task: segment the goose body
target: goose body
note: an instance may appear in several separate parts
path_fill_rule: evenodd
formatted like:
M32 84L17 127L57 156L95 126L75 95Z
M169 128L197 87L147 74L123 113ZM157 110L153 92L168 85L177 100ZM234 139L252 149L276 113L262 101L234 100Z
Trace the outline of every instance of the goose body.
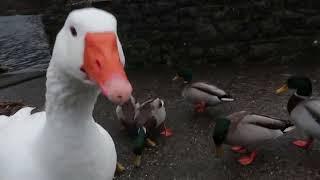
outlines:
M216 145L216 151L217 155L222 154L222 144L233 145L232 150L239 153L250 152L247 156L240 157L238 161L243 165L247 165L252 163L255 158L257 154L257 146L262 145L265 141L274 139L284 134L284 133L292 124L288 121L283 120L261 115L255 114L245 111L240 111L232 114L224 118L218 118L214 130L213 135L213 139Z
M114 16L104 11L93 8L74 10L69 15L63 27L57 35L52 57L47 71L46 92L46 105L45 112L31 113L33 108L27 107L21 109L12 116L1 116L0 120L8 122L1 126L0 141L0 179L7 180L59 180L63 179L74 180L100 180L113 179L117 160L115 147L112 139L106 130L94 121L92 113L97 97L101 91L113 103L119 104L128 100L132 90L123 69L124 58L121 46L116 34L116 20Z

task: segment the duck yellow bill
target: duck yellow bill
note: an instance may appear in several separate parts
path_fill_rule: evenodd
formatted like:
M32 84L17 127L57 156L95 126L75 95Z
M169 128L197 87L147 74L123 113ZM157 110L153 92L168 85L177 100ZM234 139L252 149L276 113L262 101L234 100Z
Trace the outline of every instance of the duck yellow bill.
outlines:
M141 155L136 155L134 158L134 164L136 167L140 167L141 163Z
M175 81L179 79L180 77L181 76L177 75L171 80Z
M280 88L276 90L276 94L278 94L288 91L288 89L289 89L287 84L284 85Z
M223 149L222 145L218 145L217 147L216 145L215 153L216 157L222 157L224 152Z

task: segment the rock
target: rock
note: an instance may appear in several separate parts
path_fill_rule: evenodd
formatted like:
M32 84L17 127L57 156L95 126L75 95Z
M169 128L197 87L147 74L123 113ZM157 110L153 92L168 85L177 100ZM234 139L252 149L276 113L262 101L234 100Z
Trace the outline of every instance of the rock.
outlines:
M239 55L240 52L238 48L235 47L235 45L228 45L226 46L221 46L214 48L210 48L208 53L209 61L209 62L213 62L214 60L219 61L230 61L234 58Z
M244 56L238 56L240 57L236 57L232 59L232 63L233 62L237 64L242 64L246 62L246 58L242 57Z
M196 7L192 7L193 6L189 7L184 7L177 10L179 15L180 16L184 18L187 17L197 17L198 15L198 8Z
M238 33L237 39L243 41L247 41L255 39L258 36L259 30L256 24L252 23L249 23L243 26L244 28L245 26L245 30L242 30L242 31Z
M313 0L306 2L295 0L270 1L266 0L249 1L241 0L236 2L232 1L179 0L175 1L162 0L156 1L132 0L117 0L100 7L110 11L118 18L118 33L125 48L126 57L132 62L142 62L150 59L150 63L165 63L170 64L179 63L184 64L205 63L207 58L211 64L220 61L231 61L237 63L242 63L248 60L254 60L258 62L274 59L279 61L282 57L289 60L293 52L304 52L304 46L292 46L299 41L288 44L285 39L289 37L315 37L320 26L320 18L319 11L316 7L320 6L320 2ZM49 0L49 7L44 16L44 21L51 45L53 44L55 35L63 24L66 14L73 9L88 6L88 0L81 0L78 6L63 3L66 0ZM312 46L312 40L309 45Z
M190 49L189 53L190 57L194 58L197 57L201 57L202 56L204 51L203 50L203 49L198 47L194 47Z
M273 18L269 18L267 19L266 19L260 22L260 24L259 24L262 35L263 36L269 37L271 36L275 36L281 34L283 29L282 25L274 19Z
M9 67L8 67L4 65L0 65L0 74L5 73L9 71Z
M270 43L268 44L263 44L251 45L251 49L249 53L250 58L257 59L265 59L275 54L276 44Z
M308 19L307 20L307 24L310 26L318 28L320 27L320 15L316 15L318 16L313 16Z
M242 28L242 22L238 21L228 21L230 22L225 22L218 24L219 30L224 34L225 38L229 40L234 39L232 40L237 39L239 31L240 32Z
M217 35L217 31L215 27L212 25L204 24L200 24L200 22L197 26L196 30L197 34L199 37L203 37L205 39L203 40L210 39L215 39Z
M283 12L281 11L275 13L275 14L279 19L282 23L293 26L300 26L304 24L305 24L305 16L303 14L291 11L287 11L289 10Z

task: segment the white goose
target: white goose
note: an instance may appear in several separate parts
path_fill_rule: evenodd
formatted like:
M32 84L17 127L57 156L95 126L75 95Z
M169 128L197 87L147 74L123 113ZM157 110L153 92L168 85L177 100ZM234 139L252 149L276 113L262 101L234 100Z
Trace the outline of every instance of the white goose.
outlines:
M129 99L132 89L123 68L125 61L121 45L117 36L116 20L114 16L104 11L92 8L74 11L70 13L63 27L57 36L51 61L47 72L46 95L46 112L31 114L32 107L23 108L14 115L9 117L2 116L0 120L7 119L6 124L1 125L0 138L0 180L7 180L105 180L113 178L116 166L117 158L114 143L108 132L95 122L92 116L93 108L100 90L111 101L116 104L121 104Z

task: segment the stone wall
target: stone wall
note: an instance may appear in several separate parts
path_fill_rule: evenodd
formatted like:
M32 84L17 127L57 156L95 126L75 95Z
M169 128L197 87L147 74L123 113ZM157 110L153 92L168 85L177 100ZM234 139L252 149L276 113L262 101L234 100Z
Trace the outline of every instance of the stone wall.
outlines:
M42 11L46 6L46 1L40 0L1 0L0 11L0 15L6 15L25 14L38 14L42 12Z
M112 1L92 5L110 11L117 17L119 34L128 62L132 65L150 63L175 64L201 64L206 63L213 64L221 62L234 62L238 63L251 62L288 63L286 62L304 61L317 58L319 54L317 48L317 36L320 26L320 0L314 0L200 0L112 0ZM62 25L66 12L79 7L88 6L88 4L77 5L64 9L51 7L44 19L49 34L53 36ZM52 0L56 6L58 0Z

